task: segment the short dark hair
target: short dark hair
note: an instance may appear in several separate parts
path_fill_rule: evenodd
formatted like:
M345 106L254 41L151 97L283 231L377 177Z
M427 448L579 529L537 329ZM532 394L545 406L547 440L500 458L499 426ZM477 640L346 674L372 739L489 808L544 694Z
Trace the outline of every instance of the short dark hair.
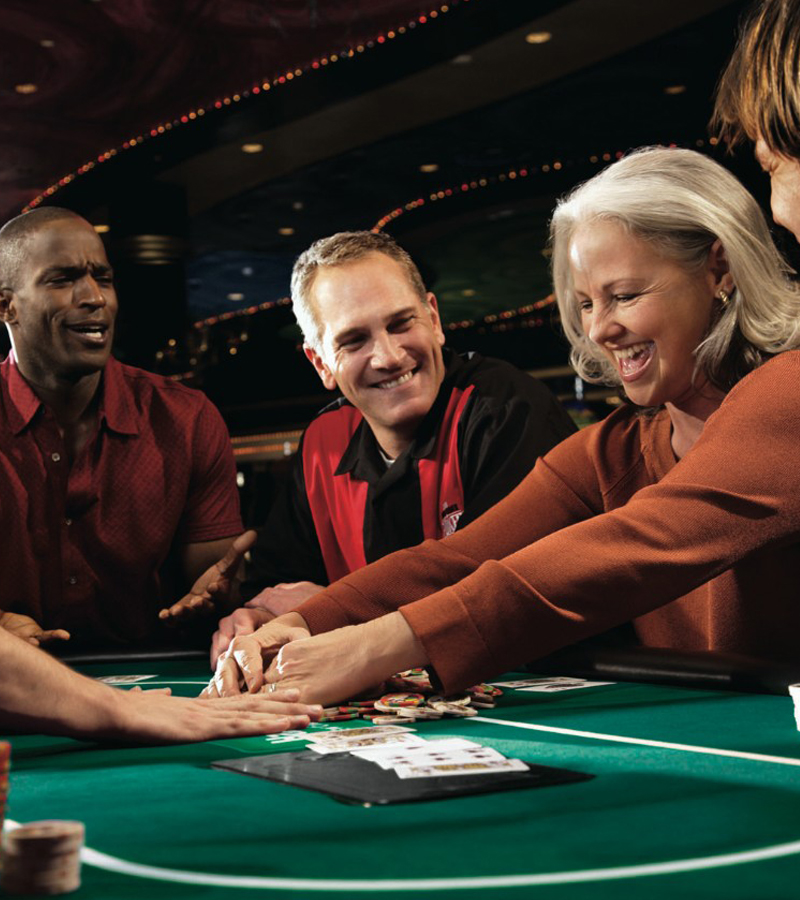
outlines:
M742 25L738 41L731 58L719 81L711 128L732 149L746 137L754 141L760 136L772 151L800 160L800 2L796 0L763 0L750 10Z
M33 235L50 222L67 219L74 219L84 221L77 213L64 208L47 206L35 209L11 219L0 229L0 289L15 289L21 263L23 259L25 245Z

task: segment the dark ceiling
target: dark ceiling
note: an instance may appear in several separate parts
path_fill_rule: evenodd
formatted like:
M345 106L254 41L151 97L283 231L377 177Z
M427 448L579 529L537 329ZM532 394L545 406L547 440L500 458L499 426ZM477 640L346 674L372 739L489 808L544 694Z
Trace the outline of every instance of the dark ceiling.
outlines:
M301 425L321 399L314 373L300 355L286 296L292 259L314 239L341 229L384 227L411 250L440 301L452 344L504 356L529 369L562 365L567 356L550 322L545 226L556 197L631 146L671 142L723 156L709 144L706 128L716 77L732 47L744 3L719 0L549 0L459 0L427 5L415 0L107 0L0 0L3 58L0 129L0 206L7 219L29 204L53 203L79 210L98 226L106 226L124 310L119 352L127 360L181 374L208 391L224 409L235 431ZM758 192L764 190L746 154L728 163ZM549 32L548 42L530 43L528 34Z

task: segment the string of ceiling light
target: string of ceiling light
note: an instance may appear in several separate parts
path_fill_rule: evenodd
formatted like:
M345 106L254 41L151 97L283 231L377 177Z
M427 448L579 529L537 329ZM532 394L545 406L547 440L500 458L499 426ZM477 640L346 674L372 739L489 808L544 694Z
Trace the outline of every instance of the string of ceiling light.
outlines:
M305 65L290 69L272 78L266 78L248 88L192 110L171 120L153 125L149 130L130 138L117 147L104 151L47 187L24 207L22 211L26 212L40 205L76 179L87 174L98 166L108 162L120 154L167 134L175 129L191 125L209 115L235 105L251 97L267 93L299 78L314 72L324 71L327 67L379 48L386 44L436 20L458 6L472 0L450 0L448 2L421 14L401 25L381 33L373 38L313 60Z

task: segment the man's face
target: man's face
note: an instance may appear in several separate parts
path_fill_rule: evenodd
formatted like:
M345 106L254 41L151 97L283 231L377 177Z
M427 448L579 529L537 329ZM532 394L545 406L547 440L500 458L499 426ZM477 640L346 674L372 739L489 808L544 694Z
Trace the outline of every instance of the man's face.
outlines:
M758 138L755 148L755 156L762 169L769 175L771 184L771 206L773 218L777 224L782 225L793 233L796 239L800 242L800 162L771 150L763 139Z
M112 272L100 239L88 223L76 217L46 223L23 243L23 258L19 265L13 289L4 290L0 305L0 316L8 325L13 345L22 373L34 383L44 384L55 381L71 381L101 371L107 362L111 349L117 305Z
M433 404L444 376L444 365L441 348L444 339L434 295L428 294L428 307L413 289L401 264L386 255L376 252L356 261L337 266L320 268L312 284L311 295L321 327L322 347L319 353L306 345L306 353L326 387L332 390L338 387L347 399L362 412L384 451L394 458L408 446L418 426Z

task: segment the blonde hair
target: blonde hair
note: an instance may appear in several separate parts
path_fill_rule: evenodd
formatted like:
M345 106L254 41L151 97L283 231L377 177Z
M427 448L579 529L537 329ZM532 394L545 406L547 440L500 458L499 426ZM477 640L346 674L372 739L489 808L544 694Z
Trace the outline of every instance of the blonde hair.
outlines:
M772 150L789 157L800 158L800 4L795 0L766 0L754 6L743 23L738 41L731 58L719 81L711 127L732 149L746 137L755 140L760 136Z
M291 296L294 315L306 341L313 349L320 350L323 329L311 295L314 280L320 267L326 266L331 267L338 266L359 260L372 253L381 253L398 262L405 273L412 289L420 298L424 305L428 306L427 293L420 273L409 254L388 235L381 232L358 231L354 232L341 232L318 240L299 256L294 265L291 280Z
M715 240L721 241L736 288L729 302L720 306L705 338L695 352L696 365L715 386L727 391L743 376L773 355L800 345L800 290L788 277L793 273L774 246L765 218L755 200L731 173L707 157L687 149L643 148L616 162L572 192L558 203L551 222L552 268L561 321L572 348L571 361L579 375L587 381L619 386L620 376L595 343L583 331L579 306L574 293L568 256L571 239L578 227L600 220L614 222L636 237L651 243L659 253L692 271L702 267Z

